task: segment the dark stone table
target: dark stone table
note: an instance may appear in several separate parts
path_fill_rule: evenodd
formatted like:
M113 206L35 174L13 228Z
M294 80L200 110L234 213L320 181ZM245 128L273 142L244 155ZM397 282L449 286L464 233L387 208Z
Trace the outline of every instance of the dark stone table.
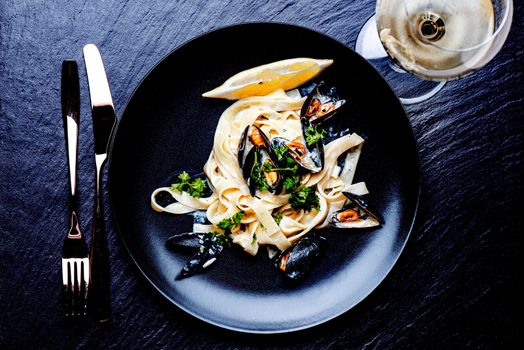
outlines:
M68 223L67 204L67 173L60 104L60 67L63 59L72 58L81 62L82 121L80 132L79 175L82 227L89 233L94 183L93 145L89 101L81 50L86 43L97 43L104 57L118 116L137 84L159 59L187 40L210 29L246 21L272 21L296 23L323 32L353 47L359 29L374 10L374 0L260 1L83 1L1 0L0 9L0 348L114 348L225 349L256 348L323 349L377 348L382 349L523 348L518 326L522 319L522 291L516 282L522 279L522 212L516 208L522 201L522 174L524 86L523 71L523 1L515 1L514 23L506 45L493 61L472 76L449 83L433 100L407 108L420 150L422 182L421 204L416 226L401 258L384 282L357 307L325 325L296 333L274 336L245 335L223 330L194 319L163 299L138 273L113 227L106 197L106 210L113 279L112 291L113 323L105 328L90 320L84 324L65 324L61 310L60 249Z

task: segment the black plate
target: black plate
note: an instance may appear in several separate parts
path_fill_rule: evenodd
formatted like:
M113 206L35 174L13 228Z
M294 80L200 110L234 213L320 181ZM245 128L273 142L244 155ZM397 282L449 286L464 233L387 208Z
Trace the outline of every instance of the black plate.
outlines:
M118 125L112 146L109 176L111 205L117 227L132 258L144 275L160 293L190 314L215 325L244 332L263 333L285 332L306 328L326 321L350 309L373 291L393 267L407 240L414 221L419 195L419 169L416 145L409 122L401 105L389 86L365 60L344 45L320 33L292 25L259 23L232 26L208 33L183 45L164 58L147 76L133 94ZM227 252L204 274L178 281L174 279L189 256L169 251L165 246L165 240L175 232L191 231L192 217L160 214L152 210L149 203L150 194L156 187L169 185L174 173L180 170L200 172L209 155L217 122L221 114L232 101L203 99L200 94L217 86L239 71L270 62L295 57L333 58L335 63L320 76L337 87L340 96L349 101L345 110L331 120L329 125L336 130L351 129L366 138L355 181L366 181L371 193L369 197L384 217L386 224L379 229L357 231L330 230L324 234L328 239L328 248L321 261L300 284L290 284L271 265L263 252L254 258L236 249Z

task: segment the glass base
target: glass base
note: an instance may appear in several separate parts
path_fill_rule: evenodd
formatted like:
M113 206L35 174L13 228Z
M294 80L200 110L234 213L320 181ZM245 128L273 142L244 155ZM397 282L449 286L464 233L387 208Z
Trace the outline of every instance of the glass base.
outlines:
M358 35L355 47L355 51L368 60L381 74L388 82L403 104L414 104L422 102L429 99L442 89L445 84L444 81L439 82L424 80L410 74L394 63L389 57L381 44L376 25L375 16L371 16L365 23Z

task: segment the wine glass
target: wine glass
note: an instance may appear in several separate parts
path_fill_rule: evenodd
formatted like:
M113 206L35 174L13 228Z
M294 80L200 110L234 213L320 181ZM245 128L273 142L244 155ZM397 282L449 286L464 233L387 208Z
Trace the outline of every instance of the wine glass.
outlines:
M437 93L444 85L446 81L460 78L484 66L499 52L505 41L510 29L513 12L513 0L377 0L375 15L368 20L359 33L355 49L379 69L391 83L404 104L418 103L428 99ZM406 71L421 79L407 78ZM389 56L394 62L389 61L385 65L383 59ZM428 90L421 93L422 88Z

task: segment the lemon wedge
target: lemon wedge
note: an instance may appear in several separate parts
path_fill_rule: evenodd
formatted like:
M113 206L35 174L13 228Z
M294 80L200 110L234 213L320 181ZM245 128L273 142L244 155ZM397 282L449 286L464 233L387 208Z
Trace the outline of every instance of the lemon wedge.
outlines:
M277 89L289 90L297 87L320 74L326 68L332 64L334 60L328 59L296 58L274 62L249 69L236 74L227 80L220 86L201 95L204 97L213 98L221 98L233 100L254 96L262 96L270 93Z

